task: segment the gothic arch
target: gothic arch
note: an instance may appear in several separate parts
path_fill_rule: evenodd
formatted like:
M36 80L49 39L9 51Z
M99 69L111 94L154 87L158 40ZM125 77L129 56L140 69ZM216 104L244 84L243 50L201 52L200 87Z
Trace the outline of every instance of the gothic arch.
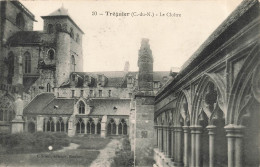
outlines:
M199 124L199 120L206 119L209 121L209 124L213 123L213 117L221 115L225 118L226 118L225 105L225 84L221 77L214 73L206 73L200 80L198 87L196 91L196 95L194 99L194 104L192 108L191 119L191 124L193 125L197 125Z
M9 122L10 121L15 117L14 102L14 98L11 96L7 94L3 96L2 96L0 100L0 121L5 121Z
M181 125L182 124L186 126L190 124L190 116L189 112L190 112L189 108L190 102L189 102L188 103L188 98L191 99L188 97L187 99L187 96L188 92L186 91L182 91L181 93L180 91L177 101L177 107L176 105L177 111L177 119L175 120L177 125ZM192 100L189 100L190 101Z
M228 112L227 119L229 124L240 124L242 116L248 114L245 110L254 100L254 99L258 101L259 102L259 74L260 57L259 44L257 43L252 50L246 59L237 76L234 81L233 86L232 85L228 104Z
M31 73L31 55L28 51L24 53L24 73Z

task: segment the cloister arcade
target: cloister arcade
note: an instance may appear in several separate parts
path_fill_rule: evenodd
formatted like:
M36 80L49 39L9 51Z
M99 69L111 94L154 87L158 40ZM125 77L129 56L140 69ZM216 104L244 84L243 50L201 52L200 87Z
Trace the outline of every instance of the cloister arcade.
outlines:
M102 118L96 117L77 117L75 121L76 134L80 135L81 134L100 135L101 134L101 130ZM43 123L43 131L46 132L63 132L68 133L68 123L69 117L45 117ZM109 135L128 135L128 128L127 119L123 118L110 118L106 123L106 134ZM27 127L28 132L32 133L36 132L37 120L32 118L28 120Z
M190 89L180 89L173 93L176 97L171 108L157 112L155 116L155 160L162 166L171 166L214 167L226 167L259 166L260 146L259 148L260 124L260 114L259 110L260 106L260 66L258 46L255 46L243 64L229 88L228 88L224 77L216 73L204 73L197 81L188 83Z

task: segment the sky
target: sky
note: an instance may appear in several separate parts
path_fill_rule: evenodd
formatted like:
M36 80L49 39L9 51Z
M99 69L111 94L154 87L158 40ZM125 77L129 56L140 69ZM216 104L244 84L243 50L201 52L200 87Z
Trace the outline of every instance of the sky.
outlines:
M142 38L148 38L154 59L154 71L170 71L170 67L181 67L184 63L199 47L207 38L239 4L242 0L202 0L188 1L184 0L168 1L75 1L25 1L21 1L35 16L37 22L34 23L34 30L43 30L43 21L40 16L46 16L59 8L63 5L68 11L71 17L76 23L85 33L82 40L83 54L83 71L123 71L125 62L129 60L130 66L130 71L138 71L137 61L138 59L138 51L140 47ZM129 16L113 16L114 12L119 12L130 13ZM149 16L135 16L141 13L149 13L155 17ZM112 16L107 16L107 13L112 13Z

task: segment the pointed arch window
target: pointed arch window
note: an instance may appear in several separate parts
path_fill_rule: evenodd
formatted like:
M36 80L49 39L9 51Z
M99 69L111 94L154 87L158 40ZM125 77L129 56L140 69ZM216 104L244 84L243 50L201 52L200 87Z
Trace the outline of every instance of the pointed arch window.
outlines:
M20 14L17 14L16 19L16 24L19 28L23 29L25 25L25 23L22 13L18 13Z
M79 103L79 114L85 114L85 105L81 100Z
M121 135L127 135L127 125L125 120L123 119L122 119L119 124L118 127L118 134Z
M81 119L83 118L79 118L77 123L76 126L76 132L80 134L83 133L84 133L85 129L85 124L83 120Z
M52 118L50 117L47 123L47 131L54 132L54 122Z
M56 132L64 132L65 131L64 126L64 122L62 118L61 117L57 120L56 127Z
M13 52L9 52L7 60L8 70L8 76L7 80L8 84L12 84L12 79L14 75L14 56Z
M87 133L90 134L95 134L95 124L92 118L91 117L87 123Z
M100 118L97 124L97 134L101 134L101 122L102 120Z
M27 73L31 73L31 56L29 52L26 52L24 55L24 72Z
M107 134L110 135L115 135L116 133L116 125L114 119L111 119L108 124L107 129Z
M50 60L54 60L54 56L55 54L53 49L50 49L48 52L48 57Z

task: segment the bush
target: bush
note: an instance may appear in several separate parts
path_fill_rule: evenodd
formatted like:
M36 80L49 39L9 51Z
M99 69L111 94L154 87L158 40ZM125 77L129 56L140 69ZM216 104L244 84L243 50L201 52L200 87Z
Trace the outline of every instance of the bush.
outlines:
M120 150L116 151L116 156L114 158L114 162L112 163L112 167L129 167L134 166L134 156L132 150L131 152L131 147L129 139L124 138L122 144L122 148Z
M41 132L40 132L38 132L31 134L32 133L27 133L7 134L1 134L0 137L0 145L4 148L6 153L28 153L37 152L48 151L48 146L53 146L53 150L61 149L62 147L67 146L68 146L70 142L68 137L66 134L62 133Z

